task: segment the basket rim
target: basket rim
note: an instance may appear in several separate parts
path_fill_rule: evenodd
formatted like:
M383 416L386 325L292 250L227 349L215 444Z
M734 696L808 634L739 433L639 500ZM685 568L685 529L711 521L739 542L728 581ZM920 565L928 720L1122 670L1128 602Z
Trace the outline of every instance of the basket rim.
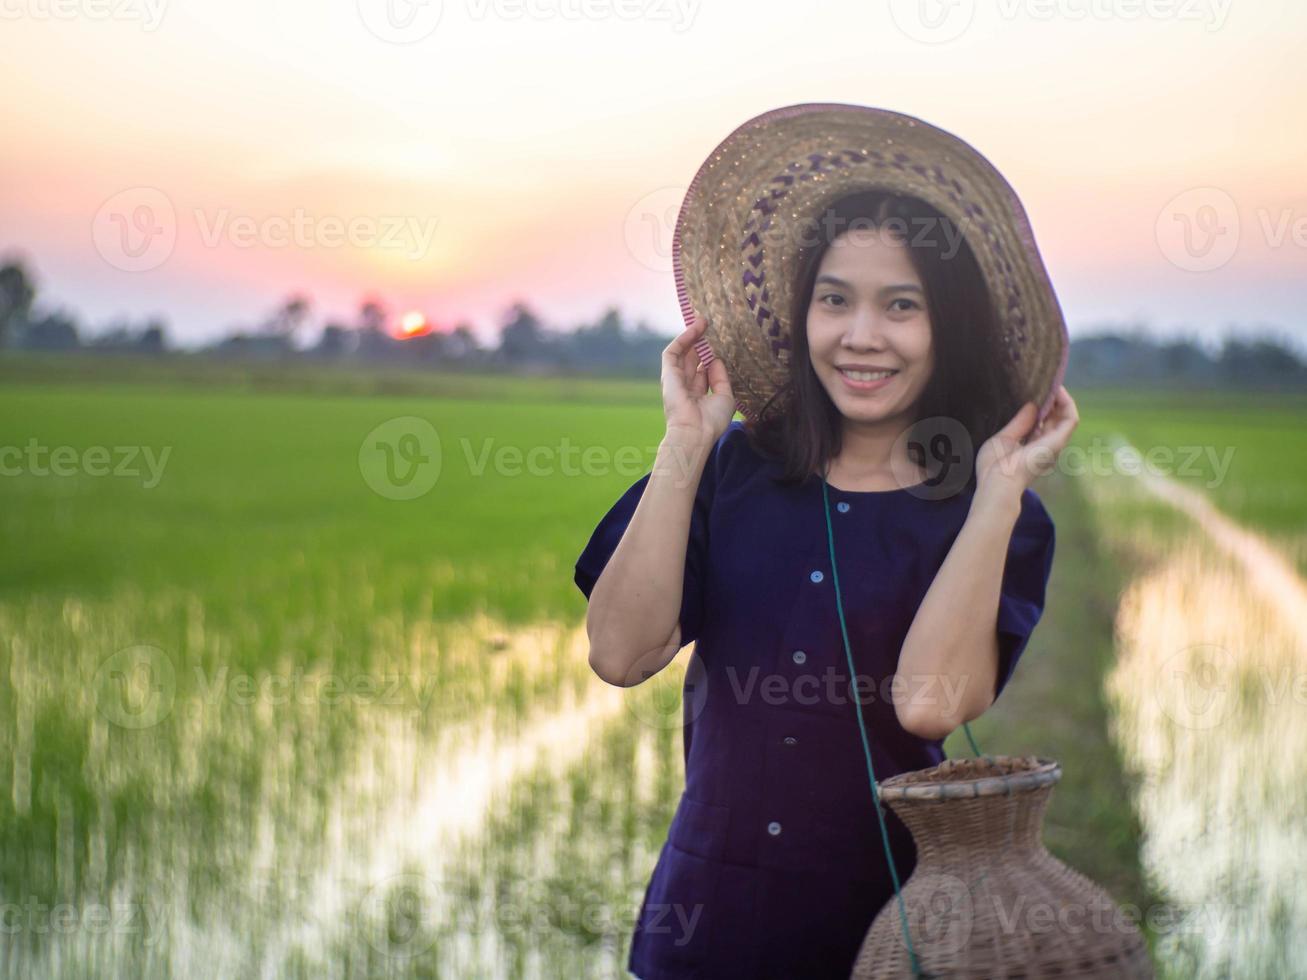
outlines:
M933 767L901 773L880 782L880 796L889 800L930 800L969 799L978 797L1001 796L1032 792L1055 784L1061 777L1060 765L1056 760L1037 756L983 756L985 760L1021 765L1020 771L987 776L923 779L923 774L933 773L952 763L974 761L969 759L948 760Z

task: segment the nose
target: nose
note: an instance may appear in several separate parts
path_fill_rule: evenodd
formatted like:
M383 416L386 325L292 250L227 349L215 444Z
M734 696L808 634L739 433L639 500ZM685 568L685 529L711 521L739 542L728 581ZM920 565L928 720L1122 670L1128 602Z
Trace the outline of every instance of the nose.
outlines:
M875 308L863 307L848 321L848 327L842 340L842 346L854 349L882 349L885 344L884 319Z

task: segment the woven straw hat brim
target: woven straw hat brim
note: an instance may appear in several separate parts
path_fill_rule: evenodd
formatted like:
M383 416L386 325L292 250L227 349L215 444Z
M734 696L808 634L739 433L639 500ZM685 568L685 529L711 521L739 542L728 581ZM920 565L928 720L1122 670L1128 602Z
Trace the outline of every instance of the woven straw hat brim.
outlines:
M1001 332L997 346L1004 355L993 369L1006 371L1018 396L1039 406L1038 421L1045 419L1065 372L1070 344L1062 311L1040 256L1023 206L1005 179L981 154L956 136L913 117L883 109L835 103L809 103L774 109L745 122L722 141L697 171L679 211L672 247L674 276L683 317L688 326L697 309L709 323L696 349L703 363L720 356L727 369L739 412L752 422L762 417L766 402L785 384L789 367L791 308L805 223L847 193L888 188L923 199L953 221L974 252L989 289ZM787 400L778 397L766 414L789 410Z

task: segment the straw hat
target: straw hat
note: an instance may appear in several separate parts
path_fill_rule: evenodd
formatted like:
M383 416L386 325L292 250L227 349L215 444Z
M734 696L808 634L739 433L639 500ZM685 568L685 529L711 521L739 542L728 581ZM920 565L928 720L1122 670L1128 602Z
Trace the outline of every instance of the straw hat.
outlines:
M790 311L800 249L805 240L804 224L847 193L887 188L920 198L951 219L969 244L986 279L1002 334L998 347L1005 355L996 369L1007 371L1018 396L1039 405L1038 422L1046 417L1065 372L1069 348L1066 326L1022 205L1008 183L988 161L962 139L911 116L876 108L834 103L812 103L783 107L759 115L735 129L711 154L696 173L680 209L673 240L673 268L683 317L688 326L696 310L707 316L708 328L696 348L703 363L719 355L727 368L740 412L750 421L761 419L765 402L786 382L790 352ZM789 403L782 395L765 414L786 411Z

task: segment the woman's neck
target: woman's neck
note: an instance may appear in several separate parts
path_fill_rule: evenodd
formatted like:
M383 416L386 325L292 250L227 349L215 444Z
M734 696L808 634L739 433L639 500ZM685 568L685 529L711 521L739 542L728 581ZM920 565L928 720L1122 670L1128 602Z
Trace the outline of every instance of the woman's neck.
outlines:
M875 429L846 425L843 433L841 449L828 463L827 482L850 491L890 489L922 482L929 474L908 457L906 441L899 438L906 429Z

